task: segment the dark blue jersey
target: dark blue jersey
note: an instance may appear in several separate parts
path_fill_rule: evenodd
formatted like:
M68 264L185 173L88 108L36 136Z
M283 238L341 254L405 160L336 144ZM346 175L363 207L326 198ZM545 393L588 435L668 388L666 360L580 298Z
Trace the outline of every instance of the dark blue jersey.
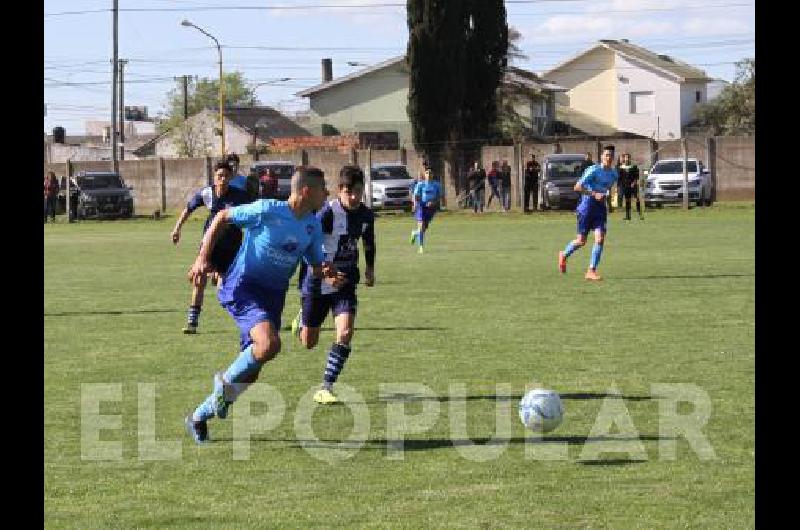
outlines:
M240 189L229 186L227 190L222 196L218 197L213 186L207 186L199 191L191 198L186 207L188 211L192 212L203 205L209 210L209 214L204 224L203 233L205 233L218 212L230 207L246 204L250 202L248 194ZM210 261L215 270L223 274L226 272L239 249L242 239L241 229L235 225L229 224L223 228L221 233L216 242L211 254Z
M347 281L339 291L355 290L356 286L360 280L358 240L363 239L367 267L373 267L375 256L374 215L371 209L362 204L352 210L345 209L337 198L336 199L325 204L316 214L321 223L323 236L323 250L326 262L331 262L338 270L346 275ZM318 278L312 277L311 270L306 268L301 287L303 295L313 295L328 294L338 291L332 287Z

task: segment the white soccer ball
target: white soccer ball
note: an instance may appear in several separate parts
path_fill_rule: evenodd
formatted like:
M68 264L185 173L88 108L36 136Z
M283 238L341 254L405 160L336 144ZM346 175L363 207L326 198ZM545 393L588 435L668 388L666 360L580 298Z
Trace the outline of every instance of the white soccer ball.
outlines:
M562 403L558 394L554 391L542 389L533 389L524 395L519 404L519 416L522 423L529 429L536 432L548 432L553 430L560 425L563 420L564 411Z

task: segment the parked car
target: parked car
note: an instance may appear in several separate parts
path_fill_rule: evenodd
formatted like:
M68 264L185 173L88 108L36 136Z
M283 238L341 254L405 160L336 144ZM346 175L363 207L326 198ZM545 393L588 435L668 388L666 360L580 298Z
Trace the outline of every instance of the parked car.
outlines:
M667 203L681 203L683 199L684 188L683 179L683 159L667 159L656 162L650 170L646 181L644 193L645 206L649 207L653 205L660 206ZM696 202L697 206L711 205L712 189L711 175L696 158L687 158L688 190L690 202Z
M123 218L131 218L134 214L134 195L131 187L126 185L118 172L84 171L76 174L71 180L71 204L74 208L75 215L78 219Z
M295 170L295 166L294 162L286 161L257 161L252 164L250 168L250 175L260 178L268 167L278 179L278 186L276 198L280 200L287 200L291 191L291 178Z
M544 157L541 164L542 172L540 187L542 198L542 204L545 209L575 208L580 199L580 194L573 189L575 185L582 175L582 169L585 158L585 154L551 154Z
M406 209L411 207L413 203L411 195L412 191L411 187L414 181L409 174L405 165L399 162L395 163L387 163L373 164L371 169L372 203L373 208L401 208Z

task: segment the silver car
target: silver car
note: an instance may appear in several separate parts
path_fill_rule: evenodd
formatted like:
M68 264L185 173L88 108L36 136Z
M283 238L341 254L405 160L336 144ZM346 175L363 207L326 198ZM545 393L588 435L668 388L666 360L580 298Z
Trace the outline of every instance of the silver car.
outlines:
M259 179L264 174L266 169L270 169L273 175L276 175L278 179L278 187L276 195L276 199L281 200L287 200L291 191L291 177L295 170L295 166L294 162L288 161L257 161L251 165L250 173Z
M541 202L544 209L575 208L580 199L580 194L573 189L575 185L582 175L585 158L585 154L551 154L544 157L541 164L542 172L540 187L542 197Z
M372 208L398 208L409 209L412 205L412 187L415 182L410 176L405 165L399 163L389 163L373 164L371 172L372 198Z
M684 188L683 177L683 159L665 159L655 163L649 172L645 186L644 195L645 204L648 208L653 205L660 206L669 203L681 203L683 199ZM710 173L696 158L687 158L687 168L689 201L694 202L699 206L712 204L712 185Z

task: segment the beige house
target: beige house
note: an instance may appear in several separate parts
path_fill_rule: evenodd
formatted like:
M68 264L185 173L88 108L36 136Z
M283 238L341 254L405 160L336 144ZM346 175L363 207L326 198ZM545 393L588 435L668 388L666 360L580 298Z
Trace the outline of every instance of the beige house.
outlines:
M712 80L703 71L667 55L658 54L623 40L601 40L591 48L563 62L542 75L569 89L557 99L557 118L589 134L602 135L626 132L661 140L667 140L681 137L683 128L691 121L694 108L707 100L706 84Z
M404 56L398 56L339 78L333 80L331 63L323 59L323 76L322 83L295 94L310 99L310 123L307 127L315 134L323 134L334 129L341 134L379 133L396 134L400 146L410 146L412 137L411 126L406 109L408 101L409 75ZM534 130L540 134L546 134L555 116L555 93L566 89L553 83L541 79L532 72L513 67L509 67L503 83L520 85L540 95L517 107L517 112L529 122Z
M308 131L274 109L263 107L238 107L226 108L223 114L225 121L225 148L227 152L246 153L249 145L265 145L271 138L282 137L309 136ZM186 120L184 124L160 135L136 151L139 156L152 156L168 158L211 156L217 156L220 152L220 135L215 133L219 126L219 113L217 109L205 109Z

